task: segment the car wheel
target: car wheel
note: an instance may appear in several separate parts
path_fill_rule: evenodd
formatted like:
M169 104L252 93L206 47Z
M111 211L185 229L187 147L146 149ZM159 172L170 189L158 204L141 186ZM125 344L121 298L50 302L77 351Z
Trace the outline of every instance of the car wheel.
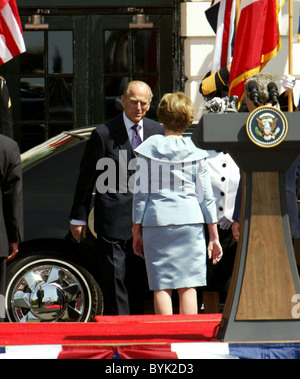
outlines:
M78 265L55 257L51 259L49 254L45 256L31 256L22 258L9 265L7 275L6 306L6 312L8 321L13 322L92 322L95 316L103 313L103 297L99 286L90 273Z

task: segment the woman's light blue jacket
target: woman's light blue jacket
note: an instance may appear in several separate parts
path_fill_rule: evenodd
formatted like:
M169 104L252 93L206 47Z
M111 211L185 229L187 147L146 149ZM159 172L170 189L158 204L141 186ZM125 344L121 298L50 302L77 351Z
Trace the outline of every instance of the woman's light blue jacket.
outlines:
M217 223L217 217L216 206L206 159L208 153L196 147L190 138L173 138L156 135L149 138L137 148L136 172L131 179L134 183L131 183L134 192L133 203L133 222L142 224L144 226L155 226L178 225L205 223Z

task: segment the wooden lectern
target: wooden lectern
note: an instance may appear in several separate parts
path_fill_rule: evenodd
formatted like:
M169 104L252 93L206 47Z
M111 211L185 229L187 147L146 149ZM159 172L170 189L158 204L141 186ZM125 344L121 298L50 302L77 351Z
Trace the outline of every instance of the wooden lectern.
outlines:
M300 298L300 286L299 277L294 255L294 250L290 232L286 198L285 179L285 173L300 153L300 113L284 113L288 124L288 131L284 140L277 146L270 148L265 148L258 146L249 139L246 129L246 124L250 113L229 113L227 114L208 114L203 116L193 134L192 139L197 146L209 150L225 150L230 154L242 171L243 188L241 218L241 230L232 277L217 338L229 342L275 342L300 341L300 308L298 303Z

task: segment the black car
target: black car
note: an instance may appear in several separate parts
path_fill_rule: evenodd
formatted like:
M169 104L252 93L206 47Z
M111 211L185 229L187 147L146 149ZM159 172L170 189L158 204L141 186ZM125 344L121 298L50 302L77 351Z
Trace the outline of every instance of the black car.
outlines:
M75 186L78 175L80 162L83 150L93 128L63 133L32 149L22 155L24 190L24 242L20 243L19 254L8 265L6 300L6 310L8 322L84 322L93 321L95 315L103 313L103 298L99 284L101 282L95 249L95 237L89 229L88 238L80 245L74 242L69 232L69 214L72 204Z
M24 240L19 247L19 252L15 258L8 263L7 276L7 287L5 301L7 318L9 322L93 322L95 315L103 314L104 303L101 288L101 279L97 252L95 246L97 237L93 229L93 208L91 208L87 238L79 244L73 240L69 230L69 215L71 208L81 159L86 143L89 138L94 126L62 133L22 154L24 206ZM145 313L153 313L153 303L150 290L145 291ZM188 130L185 134L190 135L192 131Z

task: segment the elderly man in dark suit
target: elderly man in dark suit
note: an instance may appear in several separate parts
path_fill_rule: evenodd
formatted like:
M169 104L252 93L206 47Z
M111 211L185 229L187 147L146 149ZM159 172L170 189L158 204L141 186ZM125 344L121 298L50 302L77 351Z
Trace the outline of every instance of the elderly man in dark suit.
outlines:
M96 182L96 192L94 208L95 222L94 227L98 237L99 255L101 266L101 284L104 297L104 313L110 315L116 315L139 314L143 313L143 293L145 277L145 271L144 262L134 255L132 248L132 204L133 194L128 184L129 178L135 173L134 162L135 155L133 151L137 144L154 134L163 134L163 129L160 124L145 117L150 107L152 99L152 91L146 83L138 81L133 81L128 84L122 97L123 113L111 120L97 127L93 132L85 150L82 160L73 205L70 216L71 220L71 231L74 238L79 242L85 237L93 190Z
M4 305L5 284L6 276L6 261L12 259L18 252L18 246L23 236L23 211L22 180L21 160L18 146L16 142L6 136L0 135L0 322L5 318Z

